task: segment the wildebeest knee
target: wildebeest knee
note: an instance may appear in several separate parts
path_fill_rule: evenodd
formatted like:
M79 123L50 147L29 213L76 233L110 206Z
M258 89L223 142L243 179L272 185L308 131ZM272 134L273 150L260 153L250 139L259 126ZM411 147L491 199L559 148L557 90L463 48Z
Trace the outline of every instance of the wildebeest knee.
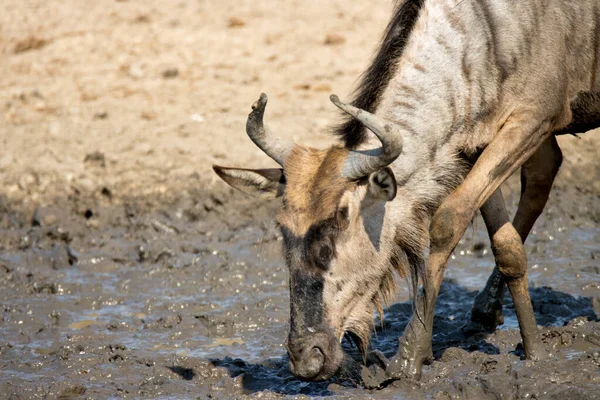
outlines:
M499 270L505 278L511 279L515 279L523 277L527 270L527 259L523 244L519 235L511 223L507 223L498 230L494 235L492 241L492 247L496 262Z
M455 237L459 234L458 227L460 224L458 212L453 208L442 205L435 214L430 225L430 232L431 248L432 252L442 251L447 250L460 239Z

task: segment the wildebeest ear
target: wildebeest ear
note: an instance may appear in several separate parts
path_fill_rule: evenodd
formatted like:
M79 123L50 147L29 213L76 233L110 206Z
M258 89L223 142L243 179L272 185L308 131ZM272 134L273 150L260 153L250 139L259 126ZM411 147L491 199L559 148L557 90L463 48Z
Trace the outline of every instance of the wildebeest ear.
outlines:
M285 187L285 178L283 173L283 169L245 169L231 168L213 165L213 169L218 176L231 186L243 192L259 198L268 199L273 199L283 195Z
M369 180L368 195L373 200L391 201L395 198L397 190L397 183L392 170L388 167L385 167L369 175Z

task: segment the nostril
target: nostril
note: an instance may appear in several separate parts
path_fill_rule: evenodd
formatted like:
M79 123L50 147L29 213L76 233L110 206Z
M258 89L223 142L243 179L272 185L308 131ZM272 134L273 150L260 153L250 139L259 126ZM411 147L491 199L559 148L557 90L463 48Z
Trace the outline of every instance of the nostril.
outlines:
M319 347L315 346L310 351L306 358L306 377L313 377L319 374L319 373L323 367L325 361L325 357L322 351Z
M312 379L317 377L323 368L325 361L325 356L320 347L316 346L313 347L300 349L298 353L295 354L289 353L289 363L290 371L295 374L295 375L305 379Z
M316 346L311 349L310 356L312 358L319 359L319 360L324 358L323 352L322 351L320 347Z

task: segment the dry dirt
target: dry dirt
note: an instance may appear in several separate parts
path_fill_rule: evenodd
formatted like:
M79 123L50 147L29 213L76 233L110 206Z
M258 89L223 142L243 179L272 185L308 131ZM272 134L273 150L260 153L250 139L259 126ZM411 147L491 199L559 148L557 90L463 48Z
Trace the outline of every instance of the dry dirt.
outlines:
M279 255L280 237L271 224L276 204L249 199L226 187L212 172L211 164L263 167L274 165L244 135L245 118L260 92L269 93L268 122L278 134L306 144L324 146L332 141L327 128L339 117L327 97L332 92L346 99L379 40L392 8L391 0L329 1L300 0L243 2L100 0L96 2L4 0L0 17L0 276L0 398L214 398L330 396L340 398L525 398L600 399L600 200L599 134L593 131L581 137L560 137L565 159L546 212L527 244L534 307L551 359L539 362L523 361L510 298L506 298L506 322L502 329L488 336L464 337L461 332L475 292L483 285L493 265L482 222L477 219L457 249L446 274L448 278L436 311L435 362L426 368L421 382L401 381L375 393L338 381L312 384L298 381L287 371L284 347L288 316L287 273ZM405 289L374 338L375 346L391 356L410 312ZM518 179L512 178L504 190L513 211L517 198Z

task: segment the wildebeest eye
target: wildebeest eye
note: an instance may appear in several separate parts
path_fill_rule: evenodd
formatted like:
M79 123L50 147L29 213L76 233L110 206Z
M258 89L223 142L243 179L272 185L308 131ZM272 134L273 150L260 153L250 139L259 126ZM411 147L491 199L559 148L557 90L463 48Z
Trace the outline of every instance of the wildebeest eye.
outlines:
M325 245L321 247L319 251L319 256L320 260L325 261L329 261L331 257L331 248L327 245Z
M321 242L315 246L314 260L317 266L322 269L327 269L330 261L331 261L333 254L332 248L329 243L325 242Z

